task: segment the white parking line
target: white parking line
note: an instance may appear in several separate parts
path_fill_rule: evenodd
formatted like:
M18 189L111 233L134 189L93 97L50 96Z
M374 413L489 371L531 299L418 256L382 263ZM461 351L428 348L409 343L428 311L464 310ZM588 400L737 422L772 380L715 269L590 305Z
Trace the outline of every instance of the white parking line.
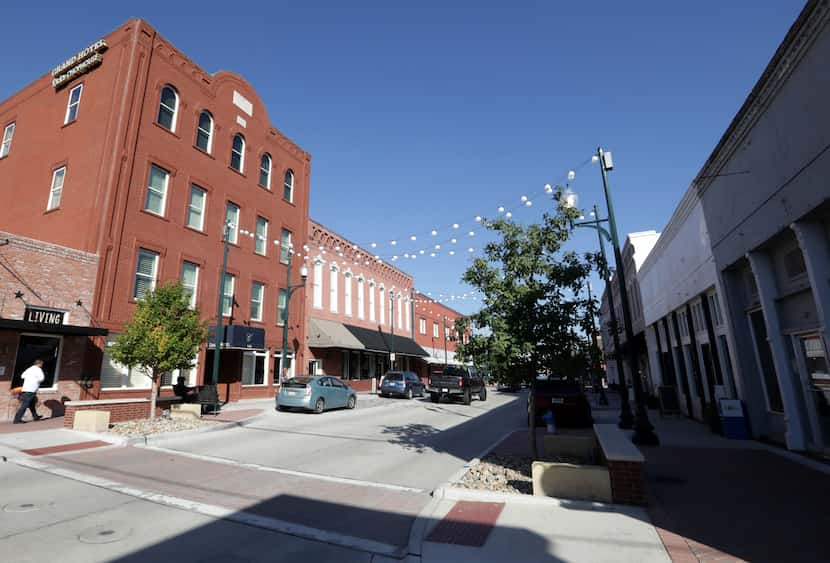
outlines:
M158 446L146 446L136 445L145 449L182 456L198 460L246 468L259 471L276 473L343 484L353 485L420 494L425 494L429 492L425 489L368 481L298 471L251 463L246 463L231 459L192 453Z

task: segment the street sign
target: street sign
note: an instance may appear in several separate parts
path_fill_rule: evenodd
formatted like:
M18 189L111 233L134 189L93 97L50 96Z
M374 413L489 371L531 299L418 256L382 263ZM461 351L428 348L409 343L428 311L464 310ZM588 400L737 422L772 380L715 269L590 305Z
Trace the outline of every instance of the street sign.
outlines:
M390 361L393 362L395 361L396 357L395 353L390 353Z

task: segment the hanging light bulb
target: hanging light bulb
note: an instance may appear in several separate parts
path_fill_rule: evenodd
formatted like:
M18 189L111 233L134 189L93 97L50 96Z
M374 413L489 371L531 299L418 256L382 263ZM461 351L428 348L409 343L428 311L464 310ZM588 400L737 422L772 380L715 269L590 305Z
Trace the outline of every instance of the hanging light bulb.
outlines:
M568 175L568 180L574 180L575 176L575 171L573 170L569 170Z
M432 237L433 236L437 236L438 233L437 230L433 229L431 232Z
M435 257L436 255L436 253L435 252L431 252L430 255L431 257Z
M550 185L552 184L545 184L544 189L544 190L547 194L551 194L553 191L553 187Z
M455 254L455 251L454 250L450 250L449 252L449 256L450 254L451 256Z
M452 225L453 229L457 229L459 228L459 224L455 223Z
M532 205L532 201L528 200L529 201L525 202L525 206L527 207L531 207Z
M471 237L475 235L475 232L473 231L469 231L469 236L471 236Z
M475 218L476 223L477 222L481 222L482 221L482 217L477 215Z
M375 248L377 247L377 243L373 242L372 242L370 246L372 247L370 248Z
M340 251L340 246L338 245L335 246L335 251Z
M395 240L393 240L389 243L393 246L397 245L397 241Z
M392 258L393 261L397 261L398 260L398 256L396 255L395 254Z
M501 206L499 207L498 208L498 213L503 213L505 209L503 208L505 207Z
M436 244L434 248L437 250L440 250L441 246L440 244Z
M506 218L510 218L512 217L512 213L511 212L507 212L505 215Z
M474 248L473 247L469 247L468 250L468 252L472 253L474 250Z
M409 254L407 253L406 252L403 256L405 257L403 258L409 258Z
M425 252L425 250L421 249L420 251L419 249L419 254L423 255Z
M526 202L528 199L529 198L525 195L522 195L520 199L522 203Z
M418 240L417 239L416 235L411 235L410 238L410 240L414 241Z
M591 160L592 163L594 163L598 162L599 158L598 155L592 155Z

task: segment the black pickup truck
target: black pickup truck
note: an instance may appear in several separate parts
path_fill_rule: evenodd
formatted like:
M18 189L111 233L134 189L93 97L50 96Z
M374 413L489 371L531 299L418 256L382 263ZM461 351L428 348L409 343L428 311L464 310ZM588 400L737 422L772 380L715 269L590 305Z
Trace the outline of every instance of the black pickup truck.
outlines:
M487 391L484 380L474 369L462 366L446 366L440 374L434 374L430 376L428 390L432 402L437 403L443 398L451 399L460 398L465 405L470 405L473 395L477 395L479 400L486 401Z

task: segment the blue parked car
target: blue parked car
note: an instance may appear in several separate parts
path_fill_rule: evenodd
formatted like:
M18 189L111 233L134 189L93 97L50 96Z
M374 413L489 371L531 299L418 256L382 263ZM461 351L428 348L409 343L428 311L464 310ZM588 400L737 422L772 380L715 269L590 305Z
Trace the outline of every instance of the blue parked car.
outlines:
M425 387L420 378L413 372L390 371L383 378L381 385L380 392L381 397L398 396L405 397L410 400L416 395L420 397L424 396L424 391Z
M343 408L353 409L356 405L357 395L355 391L336 377L324 375L299 375L284 382L275 398L277 411L293 408L309 410L319 414L328 409Z

